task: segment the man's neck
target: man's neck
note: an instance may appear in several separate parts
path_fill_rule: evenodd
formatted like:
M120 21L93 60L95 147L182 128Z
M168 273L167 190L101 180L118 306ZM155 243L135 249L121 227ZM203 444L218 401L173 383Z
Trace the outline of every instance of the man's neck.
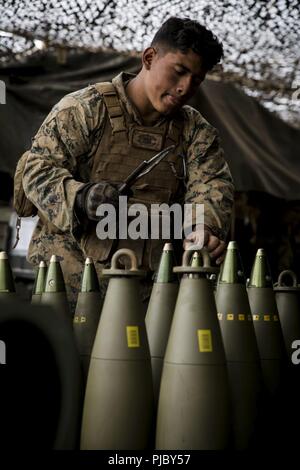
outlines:
M151 104L146 95L144 87L144 83L140 73L136 77L129 81L126 90L127 95L137 110L140 116L143 123L148 126L152 125L160 119L163 116L153 108Z

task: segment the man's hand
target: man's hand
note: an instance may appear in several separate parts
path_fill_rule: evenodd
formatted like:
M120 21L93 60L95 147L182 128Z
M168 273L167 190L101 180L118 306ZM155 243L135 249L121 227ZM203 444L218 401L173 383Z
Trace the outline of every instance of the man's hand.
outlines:
M88 183L77 193L76 198L76 205L77 213L83 214L90 220L95 221L99 221L99 216L96 215L96 212L99 205L109 203L117 207L119 202L119 198L118 185L107 182L101 182L97 183Z
M221 264L225 257L226 243L213 235L208 227L204 225L198 225L193 232L191 232L183 242L183 246L184 250L190 249L193 245L197 245L199 247L206 247L208 251L211 258L216 260L216 264Z

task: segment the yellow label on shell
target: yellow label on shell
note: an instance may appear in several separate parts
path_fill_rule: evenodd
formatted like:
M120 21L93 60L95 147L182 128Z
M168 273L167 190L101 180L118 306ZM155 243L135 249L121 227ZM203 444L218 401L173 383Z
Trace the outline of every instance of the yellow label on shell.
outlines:
M259 315L253 315L253 319L254 321L258 321L259 319Z
M241 321L245 321L245 315L243 314L239 314L238 317L239 320Z
M127 326L126 328L127 338L127 342L128 348L136 348L140 347L139 332L139 327L137 326Z
M73 322L76 323L85 323L86 321L86 316L80 315L76 315L75 317L74 315L74 319Z
M213 350L212 343L212 339L211 330L205 329L207 330L201 329L199 329L198 331L197 329L198 337L199 351L202 352L212 352Z
M228 315L227 313L227 320L231 320L230 321L234 320L234 314L229 313Z
M223 314L222 313L218 313L217 315L219 320L222 320L223 316Z
M270 315L264 315L264 321L270 321Z

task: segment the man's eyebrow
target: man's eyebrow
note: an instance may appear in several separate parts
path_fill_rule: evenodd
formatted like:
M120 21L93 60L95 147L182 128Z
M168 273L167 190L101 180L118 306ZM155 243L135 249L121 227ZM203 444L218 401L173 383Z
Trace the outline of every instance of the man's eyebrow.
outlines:
M179 62L176 62L175 65L178 66L182 67L184 70L190 73L192 73L192 71L186 66ZM196 76L200 79L202 80L204 78L200 75L202 74L191 74L195 76Z
M187 67L181 63L176 62L175 65L179 66L186 70L186 71L191 72L191 70Z

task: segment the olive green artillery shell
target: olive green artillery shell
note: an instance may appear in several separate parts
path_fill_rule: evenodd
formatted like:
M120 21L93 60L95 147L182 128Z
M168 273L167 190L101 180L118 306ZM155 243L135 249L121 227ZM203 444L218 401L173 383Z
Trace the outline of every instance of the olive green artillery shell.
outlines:
M91 356L84 404L81 437L81 449L146 449L149 441L153 414L153 390L150 355L146 331L142 305L139 297L137 279L125 277L116 277L110 279Z
M254 362L259 363L259 355L258 350L250 307L245 284L231 284L219 283L217 288L216 297L216 302L218 314L225 351L226 358L227 362Z
M41 303L47 305L51 306L71 321L71 315L67 298L62 270L59 261L50 261L45 284L45 290L42 294L41 299Z
M248 448L255 436L256 425L258 418L262 395L262 375L258 350L249 302L245 285L241 283L219 283L216 292L216 302L228 369L229 383L233 414L233 447L238 450L242 450Z
M210 283L205 277L199 278L185 278L181 280L179 291L168 344L165 356L165 360L172 363L185 364L207 365L214 364L225 364L225 356L217 314L215 302ZM199 351L202 346L203 341L203 351ZM212 343L210 351L210 338ZM184 341L187 337L190 341Z
M16 296L15 289L15 285L13 276L8 257L6 252L0 252L0 298L13 300Z
M49 305L59 312L64 315L71 321L71 316L67 299L66 294L65 292L43 292L41 298L41 303L45 305Z
M300 340L300 286L297 285L297 280L296 275L292 271L286 270L279 274L278 284L274 288L277 306L285 345L288 356L290 358L294 350L292 347L293 340ZM290 276L293 281L293 286L286 286L281 282L285 276Z
M228 444L230 424L229 415L229 400L228 379L225 360L225 356L212 288L208 279L199 276L199 278L183 277L181 281L163 367L159 400L157 422L156 449L194 449L205 450L226 448Z
M161 383L157 420L156 449L161 450L207 450L224 449L228 446L229 434L229 397L227 389L227 371L223 365L184 365L164 363L163 370L163 379ZM201 371L195 370L201 367Z
M272 394L276 393L283 381L283 375L285 371L286 357L283 337L277 308L275 299L275 295L272 287L248 287L248 296L253 318L253 323L255 331L260 358L264 382L269 392Z
M75 339L80 357L83 371L84 379L86 382L91 354L102 308L102 296L100 292L79 292L76 308L73 321L73 327Z
M88 371L91 353L98 325L103 302L96 270L92 258L86 258L81 283L81 292L79 292L74 316L73 321L73 329L80 357L85 382L86 382Z
M47 272L47 266L44 262L41 267L40 265L37 270L34 287L33 286L33 291L31 301L32 304L37 304L41 303L41 298L42 294L44 291L46 282Z
M177 283L166 282L164 283L154 283L145 319L148 338L150 350L152 370L154 393L156 407L158 402L159 390L164 357L170 330L179 287Z
M41 295L43 294L32 294L31 301L32 304L40 304L41 302Z

